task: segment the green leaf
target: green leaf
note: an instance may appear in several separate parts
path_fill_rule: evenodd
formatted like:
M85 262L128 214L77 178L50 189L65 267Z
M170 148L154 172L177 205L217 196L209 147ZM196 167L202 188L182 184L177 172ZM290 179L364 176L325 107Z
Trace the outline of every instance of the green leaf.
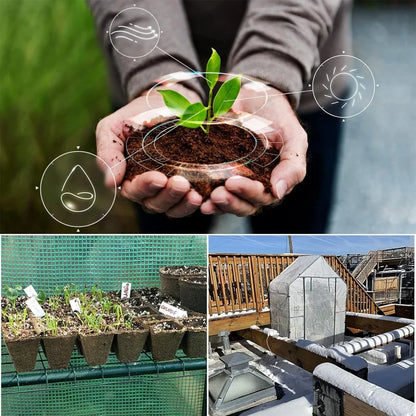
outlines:
M181 117L185 110L189 107L191 103L183 96L177 92L172 90L157 90L162 96L165 104L173 113L179 117Z
M216 95L214 99L213 108L213 112L214 118L226 113L228 111L229 111L238 95L241 87L241 76L238 76L223 83L223 84Z
M177 124L181 125L185 127L193 128L197 128L201 126L204 122L206 118L207 112L207 108L201 103L197 102L188 106L188 107L183 114Z
M38 294L37 299L40 304L44 303L46 300L46 293L42 290L40 290Z
M213 89L218 79L220 70L221 63L221 59L216 50L212 48L212 52L211 56L208 61L206 67L206 79L209 89Z

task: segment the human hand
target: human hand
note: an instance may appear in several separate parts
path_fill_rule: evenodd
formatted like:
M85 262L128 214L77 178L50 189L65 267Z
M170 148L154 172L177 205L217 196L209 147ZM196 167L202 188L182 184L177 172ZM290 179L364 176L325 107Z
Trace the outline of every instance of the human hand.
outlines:
M153 91L148 94L147 98L143 95L135 99L117 111L103 119L97 124L96 133L97 155L107 163L112 172L106 171L105 181L107 186L114 186L113 174L116 181L117 186L121 185L121 194L127 198L142 205L148 211L156 213L165 213L169 216L178 218L189 215L198 209L202 202L202 198L195 190L191 189L188 180L181 176L175 176L168 178L159 171L150 171L136 176L130 181L123 181L126 170L126 162L124 154L125 141L128 133L127 126L154 125L162 121L160 116L154 111L149 111L149 103L152 109L166 108L161 95L157 91ZM174 89L186 97L192 102L200 101L199 96L191 90L178 84L165 87L170 89ZM158 89L166 88L162 86Z
M284 196L290 193L296 185L304 179L306 172L307 135L298 120L285 95L273 88L267 91L269 96L267 103L260 110L256 112L263 104L264 97L259 97L260 93L243 86L237 99L232 108L235 113L253 113L272 122L273 132L265 134L271 146L280 151L280 159L279 163L272 172L270 180L272 187L272 194L266 192L264 186L261 182L238 176L234 176L228 179L224 185L213 190L209 198L201 206L201 212L205 214L213 214L230 213L240 216L253 215L260 207L272 204L282 200Z

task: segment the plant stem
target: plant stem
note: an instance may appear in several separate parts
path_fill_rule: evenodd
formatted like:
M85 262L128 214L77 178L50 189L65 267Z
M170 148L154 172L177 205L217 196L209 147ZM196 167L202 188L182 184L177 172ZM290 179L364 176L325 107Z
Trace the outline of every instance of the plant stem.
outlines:
M212 104L213 88L210 88L209 91L208 103L207 108L207 121L208 123L206 129L204 129L201 125L201 127L206 134L210 133L209 132L209 126L210 128L209 122L211 122L213 118L212 113Z

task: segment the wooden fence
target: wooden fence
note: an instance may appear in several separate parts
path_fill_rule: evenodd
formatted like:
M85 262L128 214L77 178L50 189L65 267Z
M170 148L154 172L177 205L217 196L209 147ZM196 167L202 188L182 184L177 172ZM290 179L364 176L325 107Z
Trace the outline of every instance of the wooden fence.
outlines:
M261 255L209 254L209 312L211 316L230 313L239 313L249 311L260 313L268 308L268 288L271 281L296 259L298 255ZM351 274L336 256L324 256L327 261L346 283L348 288L347 299L347 311L375 314L384 314L370 296L366 293L365 289Z

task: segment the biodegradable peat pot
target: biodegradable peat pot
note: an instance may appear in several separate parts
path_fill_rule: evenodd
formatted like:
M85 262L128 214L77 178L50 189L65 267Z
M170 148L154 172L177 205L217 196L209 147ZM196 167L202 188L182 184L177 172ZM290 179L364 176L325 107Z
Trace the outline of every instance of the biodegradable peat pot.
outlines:
M161 290L163 294L171 296L179 301L180 297L179 278L187 276L195 276L197 277L206 276L206 267L200 266L165 266L160 269L159 272L161 279Z
M83 355L88 365L93 366L103 365L106 364L110 351L114 336L114 333L94 333L90 334L80 334L79 338L80 340Z
M150 328L150 338L152 355L155 361L166 361L173 360L185 333L185 327L174 321L165 321L152 325Z
M204 324L204 319L200 318L189 318L182 321L187 330L182 341L181 345L184 352L188 357L193 358L202 357L206 357L207 345L207 331L206 324Z
M169 120L152 127L135 130L131 127L126 141L125 150L127 161L125 180L132 180L135 176L151 170L157 170L169 176L180 175L189 180L192 186L204 199L208 198L213 189L224 184L229 177L237 175L260 181L264 184L266 192L271 192L270 177L273 169L279 161L279 152L272 147L264 135L255 133L242 125L239 120L223 117L210 125L209 134L204 133L200 128L193 129L175 125L177 120Z
M206 277L184 277L179 280L180 296L181 304L187 308L200 313L206 314L207 310L207 282Z
M145 327L139 323L137 329L126 330L118 333L115 338L116 342L115 344L116 348L115 349L116 355L119 361L123 363L134 362L138 360L147 339L149 331L149 327Z
M8 351L10 355L15 368L17 372L26 372L35 370L36 361L40 343L40 336L31 335L25 338L13 339L4 339Z
M55 336L46 336L42 337L42 347L48 361L49 367L52 369L60 369L67 368L69 364L77 337L77 334L67 334L69 335Z

